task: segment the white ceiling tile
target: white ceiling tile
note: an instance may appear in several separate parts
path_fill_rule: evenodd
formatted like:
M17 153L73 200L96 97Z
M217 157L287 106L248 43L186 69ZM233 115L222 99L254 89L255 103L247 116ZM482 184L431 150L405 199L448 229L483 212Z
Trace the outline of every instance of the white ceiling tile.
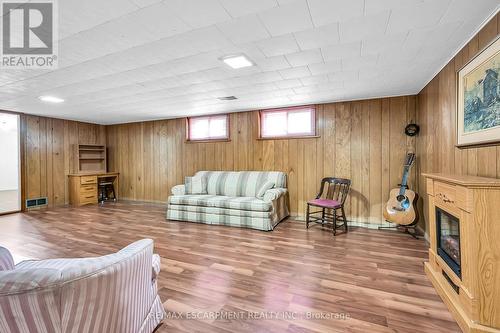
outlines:
M251 76L252 82L257 83L262 83L273 82L281 80L282 78L278 72L266 72L264 73L258 73L254 74Z
M381 53L382 54L389 54L396 51L401 49L409 33L401 33L403 34L391 35L387 35L375 36L370 38L363 41L361 49L362 55Z
M365 15L372 15L384 11L405 8L409 8L413 6L421 4L429 0L365 0Z
M429 1L408 6L401 7L393 10L390 17L387 32L390 34L396 34L416 28L421 28L430 27L437 24L446 11L450 3L450 0L442 0L438 1Z
M179 34L192 29L187 24L173 13L171 12L170 8L163 3L159 3L139 10L132 14L127 16L124 20L128 25L132 21L140 23L141 26L133 27L135 28L144 30L146 34L155 36L151 39L156 40Z
M263 71L274 71L289 68L291 67L290 64L285 57L286 56L277 56L273 57L260 59L254 61L259 68Z
M308 67L306 66L301 66L303 67L298 67L281 70L279 72L282 78L285 79L291 79L305 77L311 75L311 74Z
M274 0L250 0L252 1L246 0L219 0L225 8L228 13L233 17L237 17L246 15L258 12L278 6L278 3Z
M350 18L362 16L364 13L364 0L351 0L347 1L343 0L308 0L310 10L314 25L318 27L324 25L336 22L344 21Z
M65 0L61 5L61 14L59 68L54 70L24 70L0 71L0 109L102 123L115 123L149 119L180 117L192 115L326 102L342 99L364 98L417 93L494 10L497 1L443 0L364 0L364 13L360 9L360 1L278 0L131 0L87 1ZM223 55L246 54L257 65L239 70L232 70L219 60ZM37 97L43 94L62 96L67 102L56 106L40 103ZM215 97L235 95L240 99L232 102L221 102ZM261 17L266 17L267 28L263 23ZM270 33L283 35L272 37Z
M303 51L291 54L286 55L286 58L290 64L294 67L302 66L314 63L322 62L323 58L320 50L318 49L312 49L314 50Z
M275 37L263 40L256 43L256 44L267 57L282 55L299 51L299 48L295 39L292 34L282 35L284 36Z
M297 0L263 12L259 14L259 16L271 35L276 36L308 29L313 27L310 16L306 0Z
M164 0L163 3L168 7L171 12L175 14L192 27L195 28L203 27L222 22L232 19L222 5L216 0Z
M84 31L69 38L65 39L59 42L60 53L76 59L81 62L119 52L150 42L186 31L190 28L184 23L175 17L169 14L165 6L159 4L139 10L131 14L116 19L89 30ZM87 45L83 49L81 45Z
M361 56L361 42L355 42L353 43L339 44L326 47L322 48L321 51L323 55L325 61L329 61L337 59L352 57Z
M227 39L229 44L216 50L212 51L212 56L218 59L228 56L233 55L238 55L242 54L246 56L251 62L255 63L262 59L266 57L259 47L254 43L239 44L237 45L232 43ZM239 69L238 71L243 71L254 70L258 67L253 66ZM226 64L221 61L221 65L227 69L231 69Z
M308 86L322 84L328 83L330 81L328 77L328 75L314 75L316 76L312 76L301 78L300 80L304 86Z
M406 49L402 48L398 50L393 50L392 52L379 54L379 59L377 63L377 68L381 69L382 68L390 68L391 66L404 65L402 64L408 65L414 63L416 59L420 56L421 49L417 48L410 48Z
M228 79L228 78L236 76L236 72L235 71L230 69L225 66L223 68L221 65L221 67L209 69L203 72L203 75L210 78L212 81Z
M367 55L369 56L359 57L352 57L344 58L341 60L342 64L342 69L343 71L354 70L362 68L370 68L376 66L376 65L378 61L378 55Z
M191 49L195 50L198 52L208 52L228 48L233 46L228 39L214 26L205 28L197 29L171 38L171 42L173 42L175 47L177 43L183 45L189 45Z
M448 7L445 13L441 19L439 23L448 23L460 21L464 21L464 13L467 13L467 17L479 17L484 16L484 12L493 12L498 5L499 7L499 0L481 0L481 5L479 6L477 1L473 1L453 0L451 4Z
M276 0L277 2L280 6L288 4L297 1L295 0Z
M345 82L349 82L358 80L359 76L359 71L357 70L349 70L345 71L342 71L330 73L328 74L328 78L330 82L340 82L338 81Z
M137 6L141 8L149 6L160 2L164 0L128 0Z
M302 31L294 34L298 44L301 50L313 49L338 43L339 41L339 25L336 23L334 23L329 25L307 30Z
M343 88L343 82L327 82L317 85L312 85L301 87L295 88L293 89L295 93L300 94L316 93L316 92L320 91Z
M323 63L311 64L308 66L313 76L314 75L319 75L339 71L341 70L341 64L340 60L336 60L332 61Z
M302 84L301 80L297 79L285 79L287 80L276 81L275 83L278 88L282 89L298 87L302 86Z
M359 71L358 75L360 80L364 81L368 81L376 79L380 79L387 75L387 68L382 68L375 67L371 68L365 68Z
M255 41L271 37L267 31L262 24L256 15L250 15L248 16L238 18L218 24L217 26L233 43L237 44L241 44Z
M340 23L340 42L350 42L362 40L369 37L375 36L379 36L385 34L390 13L388 10L384 12L378 13L373 15L354 18Z
M100 0L65 0L59 2L59 38L63 39L68 36L88 29L138 10L137 6L130 2L121 0L108 0L104 1Z
M305 86L294 88L293 90L295 94L304 94L313 93L317 91L318 91L319 87L315 85L310 85L312 86Z
M456 30L459 29L462 24L461 22L446 23L448 24L439 25L429 28L414 29L410 31L404 43L403 42L403 47L409 47L413 45L420 45L423 47L429 47L434 53L436 48L443 47ZM432 34L433 38L429 38Z
M210 80L206 77L198 72L193 72L191 73L187 73L177 76L177 78L182 85L191 85L203 83L204 83Z

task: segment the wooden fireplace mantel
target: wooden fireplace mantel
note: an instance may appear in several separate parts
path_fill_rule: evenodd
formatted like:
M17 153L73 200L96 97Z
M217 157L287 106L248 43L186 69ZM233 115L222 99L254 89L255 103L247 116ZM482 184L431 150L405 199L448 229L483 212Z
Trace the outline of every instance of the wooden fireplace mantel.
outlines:
M431 246L429 250L429 262L425 262L426 273L464 332L479 332L500 333L500 179L458 175L440 174L423 174L426 179L428 200L429 234ZM437 253L436 207L458 218L460 231L461 277L456 274Z

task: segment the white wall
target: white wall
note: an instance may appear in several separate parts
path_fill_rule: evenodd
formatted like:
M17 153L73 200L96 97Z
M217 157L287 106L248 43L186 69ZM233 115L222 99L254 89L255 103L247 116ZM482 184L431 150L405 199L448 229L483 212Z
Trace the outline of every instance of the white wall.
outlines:
M19 140L18 138L19 116L10 114L6 114L0 113L0 191L5 190L19 190Z

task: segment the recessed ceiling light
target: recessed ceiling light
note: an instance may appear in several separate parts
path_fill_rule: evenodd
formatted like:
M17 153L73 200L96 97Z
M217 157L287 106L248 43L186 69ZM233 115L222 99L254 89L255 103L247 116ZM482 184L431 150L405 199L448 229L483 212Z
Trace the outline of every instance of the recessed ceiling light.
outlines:
M255 65L244 55L237 55L233 56L228 56L220 59L229 66L234 69L236 69L253 66Z
M44 102L55 103L60 103L64 102L64 99L58 98L59 97L49 96L40 96L39 99Z

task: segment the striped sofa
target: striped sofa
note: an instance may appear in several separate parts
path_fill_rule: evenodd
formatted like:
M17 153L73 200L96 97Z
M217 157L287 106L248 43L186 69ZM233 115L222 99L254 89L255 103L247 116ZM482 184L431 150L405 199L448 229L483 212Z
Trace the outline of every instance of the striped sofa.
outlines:
M160 270L160 257L153 253L153 240L146 239L134 243L114 254L96 258L36 260L25 261L15 265L9 252L0 246L0 333L72 332L92 332L123 333L153 332L166 315L157 292L156 279Z
M286 187L286 174L282 172L261 172L255 171L239 172L217 171L200 171L194 177L207 177L207 194L187 195L183 184L173 187L172 194L168 199L167 214L167 219L172 220L241 227L270 231L281 221L289 215L288 204L288 193ZM274 187L266 191L262 197L257 197L260 187L268 181L274 182Z

